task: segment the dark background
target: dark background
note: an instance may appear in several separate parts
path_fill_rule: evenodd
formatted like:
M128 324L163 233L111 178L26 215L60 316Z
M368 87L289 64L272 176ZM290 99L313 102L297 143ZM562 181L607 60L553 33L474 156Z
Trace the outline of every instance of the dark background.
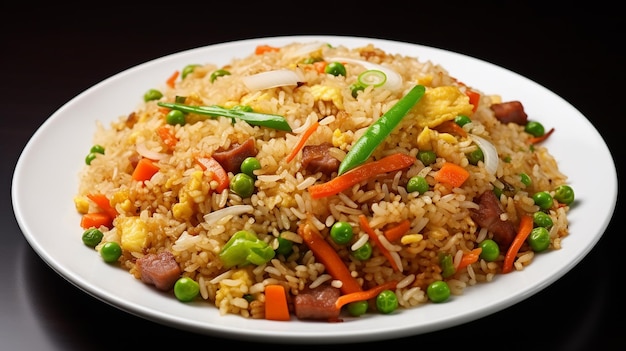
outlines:
M619 35L622 18L616 8L600 2L587 3L584 7L563 7L531 4L506 6L496 3L485 7L473 2L435 6L417 2L385 1L379 5L356 2L292 2L286 3L272 2L265 4L190 2L132 4L93 3L69 6L2 3L0 30L0 88L2 127L0 131L0 151L2 156L0 224L0 350L110 350L122 346L146 349L167 344L189 349L193 347L214 348L217 342L230 346L252 346L251 342L210 337L163 326L123 312L89 296L60 277L41 260L24 239L13 214L10 193L13 170L23 147L38 127L61 106L92 85L133 66L172 53L221 42L267 36L322 34L374 37L415 43L450 50L491 62L534 80L564 98L585 115L604 137L618 166L618 176L624 171L622 138L624 111L624 68L623 39L612 39ZM448 348L458 343L484 349L623 350L626 346L622 285L624 232L620 229L619 215L624 213L623 200L618 199L616 215L598 244L574 269L543 291L501 312L449 329L406 338L367 343L375 347ZM578 155L593 170L594 155ZM299 349L313 349L321 346L299 345Z

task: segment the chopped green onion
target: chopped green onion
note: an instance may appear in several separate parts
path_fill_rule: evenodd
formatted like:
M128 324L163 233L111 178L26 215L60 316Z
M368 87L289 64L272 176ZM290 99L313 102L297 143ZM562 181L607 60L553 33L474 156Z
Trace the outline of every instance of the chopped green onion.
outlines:
M358 82L365 86L373 85L375 87L380 87L385 83L387 79L387 75L383 72L379 70L372 69L362 72L358 77Z

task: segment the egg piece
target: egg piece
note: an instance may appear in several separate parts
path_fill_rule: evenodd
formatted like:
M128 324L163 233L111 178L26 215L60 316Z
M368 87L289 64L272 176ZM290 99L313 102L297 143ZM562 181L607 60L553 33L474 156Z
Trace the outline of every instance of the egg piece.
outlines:
M419 127L426 127L433 128L446 121L452 120L459 115L471 115L473 107L469 102L469 97L459 90L459 88L454 86L443 86L426 90L425 94L416 105L412 111L415 115L415 124Z

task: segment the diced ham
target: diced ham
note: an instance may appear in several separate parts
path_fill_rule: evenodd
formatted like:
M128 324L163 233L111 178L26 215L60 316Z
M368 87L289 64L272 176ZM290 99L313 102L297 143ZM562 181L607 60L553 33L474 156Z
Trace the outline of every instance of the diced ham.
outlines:
M158 289L164 291L170 290L180 276L182 272L172 253L168 251L164 251L157 254L149 254L141 258L137 259L136 264L141 276L141 280L145 283L153 285Z
M251 138L242 144L233 144L232 147L226 150L219 150L213 153L212 157L221 164L226 171L234 174L239 173L242 162L248 157L252 156L256 156L257 152L254 139Z
M339 315L341 310L336 308L335 304L341 293L340 290L329 285L324 284L312 289L307 288L294 297L294 312L297 318L303 320L307 319L320 320L324 320L334 322L340 321Z
M303 147L302 154L302 166L310 172L313 173L321 172L327 175L330 175L338 170L340 164L339 160L331 156L328 151L333 145L327 142L317 145L308 145Z
M515 123L521 125L526 125L528 120L527 115L524 111L523 105L518 101L510 101L491 105L491 108L494 112L496 118L503 123Z
M477 209L472 209L470 213L471 218L479 226L487 229L493 233L493 239L500 247L502 249L507 250L516 234L516 229L513 223L509 220L502 221L501 216L504 212L498 199L492 191L487 191L476 198L476 202L480 207Z

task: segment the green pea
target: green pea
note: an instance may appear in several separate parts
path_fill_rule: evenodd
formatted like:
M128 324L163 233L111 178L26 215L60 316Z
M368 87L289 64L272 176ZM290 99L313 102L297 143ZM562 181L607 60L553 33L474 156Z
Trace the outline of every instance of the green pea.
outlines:
M550 243L550 238L549 231L544 227L537 227L532 230L527 239L527 242L532 249L532 250L536 252L540 252L544 251L549 247Z
M369 259L371 257L373 249L370 243L366 242L365 244L360 247L356 250L352 252L353 257L354 257L359 260L362 261Z
M369 307L369 305L367 301L354 301L356 302L349 303L346 308L347 308L348 313L353 316L359 316L364 315L367 311Z
M553 203L553 199L551 194L549 192L545 191L541 191L536 193L532 196L532 197L536 205L539 206L542 210L546 210L552 207Z
M159 90L153 89L149 89L144 95L143 97L145 102L151 101L154 100L158 100L163 97L163 95Z
M536 226L541 227L550 228L553 224L553 220L547 213L539 211L533 214L533 221Z
M360 84L352 84L350 87L352 97L357 98L359 92L363 91L365 88L366 87Z
M394 312L398 308L399 302L396 294L391 290L387 289L379 293L376 298L376 306L378 311L384 314L388 314Z
M422 194L429 190L429 185L425 177L421 176L415 176L411 178L410 178L408 182L407 183L406 190L410 193L415 192L419 192L417 193Z
M533 135L535 137L539 137L544 135L545 134L545 130L544 126L540 123L535 121L529 121L525 126L524 130L529 134Z
M92 161L96 158L99 153L91 152L85 157L85 163L88 165L90 165Z
M344 65L342 63L338 62L331 62L326 65L325 69L325 73L330 74L336 76L346 76L346 69Z
M122 250L120 245L116 242L106 242L100 249L100 253L104 261L108 263L116 262L122 254Z
M186 66L185 66L182 71L181 78L184 79L196 69L194 68L201 66L198 64L191 64Z
M87 230L83 232L82 239L83 243L88 246L93 248L97 246L101 241L103 237L103 233L99 230L94 228L90 229L87 229Z
M418 152L417 157L425 166L427 166L435 162L437 157L435 153L433 151L429 150L423 150Z
M174 293L176 297L179 301L186 302L192 301L199 293L200 290L199 285L196 281L188 277L180 277L176 282L174 286Z
M521 173L520 176L520 181L527 187L531 185L532 184L532 180L531 180L530 176L529 176L525 173Z
M439 262L442 269L442 276L445 278L452 276L456 272L456 268L454 266L453 262L453 258L451 254L443 254L443 253L439 255Z
M459 115L455 117L454 122L461 127L467 124L472 122L470 118L467 116L463 115Z
M105 148L101 145L95 144L97 145L93 145L90 150L90 153L95 153L104 154L105 152Z
M498 244L494 240L490 239L485 239L478 245L482 249L479 257L489 262L495 261L499 257L500 251Z
M281 254L284 256L289 256L293 251L293 242L290 240L284 238L282 235L277 238L278 244L278 246L276 250L275 249L276 253Z
M336 244L343 245L348 244L352 240L353 236L353 228L349 223L341 221L337 221L339 222L334 223L330 230L330 234L331 238Z
M467 156L469 163L473 165L478 165L479 161L483 161L484 163L484 154L482 150L483 149L477 148L471 152L467 154Z
M241 172L246 174L254 178L256 177L254 173L255 170L261 169L261 165L259 160L255 157L250 156L244 159L241 164L240 168Z
M438 303L446 301L451 295L451 291L448 284L444 281L434 281L428 285L427 290L427 295L429 299L433 302Z
M255 190L254 183L254 179L249 175L245 173L238 173L231 179L230 184L230 189L236 194L243 198L247 198L251 196Z
M210 76L210 82L213 83L217 78L232 74L228 71L223 69L221 69L214 71Z
M166 118L166 123L170 125L185 125L186 121L185 115L186 114L181 111L177 110L171 110L167 113Z
M554 199L563 204L568 205L569 205L574 201L575 197L574 191L572 187L566 184L558 186L555 190L555 192Z

